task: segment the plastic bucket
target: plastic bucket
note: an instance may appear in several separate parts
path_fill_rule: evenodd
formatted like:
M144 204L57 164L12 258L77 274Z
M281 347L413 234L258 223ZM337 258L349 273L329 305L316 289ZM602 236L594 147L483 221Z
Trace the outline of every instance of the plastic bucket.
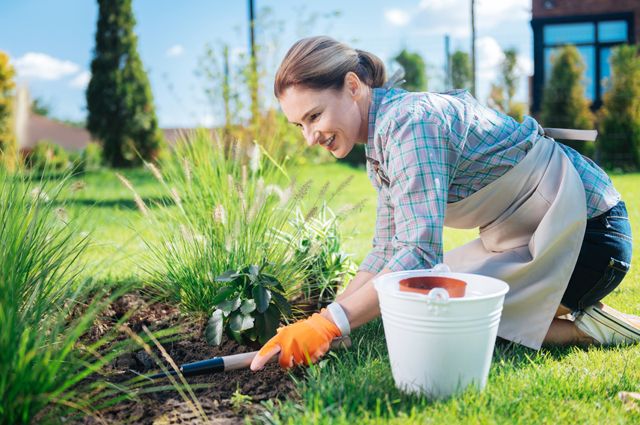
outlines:
M396 386L403 391L422 394L435 399L446 398L472 385L481 390L485 387L489 371L505 294L509 286L501 280L479 275L449 272L430 269L389 273L374 279L374 285L378 293L381 312L392 371ZM409 278L429 276L461 280L466 283L466 289L463 297L450 297L446 289L437 287L426 294L400 291L400 281Z

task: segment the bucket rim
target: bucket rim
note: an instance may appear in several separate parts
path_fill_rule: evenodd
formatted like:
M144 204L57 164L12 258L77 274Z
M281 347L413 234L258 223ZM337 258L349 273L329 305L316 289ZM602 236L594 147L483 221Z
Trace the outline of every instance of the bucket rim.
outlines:
M372 279L375 288L378 293L382 292L395 298L416 301L429 301L428 295L418 293L397 291L391 291L384 287L383 280L387 280L395 278L406 277L429 276L434 276L451 277L461 279L465 277L480 277L484 279L489 279L499 284L502 288L495 292L488 294L476 296L457 298L452 297L448 299L448 303L461 303L485 300L496 298L503 296L509 291L509 285L502 280L493 277L478 274L451 272L434 271L431 269L418 269L414 270L391 272Z

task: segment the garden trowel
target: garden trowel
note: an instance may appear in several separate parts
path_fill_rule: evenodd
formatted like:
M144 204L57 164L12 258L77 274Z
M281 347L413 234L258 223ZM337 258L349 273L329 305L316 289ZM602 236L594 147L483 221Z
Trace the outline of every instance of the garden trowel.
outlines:
M249 367L253 359L259 351L252 351L252 352L223 356L190 363L183 364L179 368L180 372L186 377L215 373L239 369L244 369ZM332 350L339 348L347 348L351 346L351 340L349 336L334 338L330 346ZM169 375L177 375L177 371L173 370L172 371L159 373L148 377L152 379L157 379L165 377ZM270 362L277 360L278 356L273 356Z

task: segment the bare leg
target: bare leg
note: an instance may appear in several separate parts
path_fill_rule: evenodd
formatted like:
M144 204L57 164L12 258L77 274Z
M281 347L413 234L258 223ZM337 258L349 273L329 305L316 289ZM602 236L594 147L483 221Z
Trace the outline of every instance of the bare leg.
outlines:
M594 344L595 340L577 328L571 320L560 319L559 317L571 313L571 310L561 304L558 308L555 316L544 340L544 344L549 345L556 345L560 346L573 345L587 345Z

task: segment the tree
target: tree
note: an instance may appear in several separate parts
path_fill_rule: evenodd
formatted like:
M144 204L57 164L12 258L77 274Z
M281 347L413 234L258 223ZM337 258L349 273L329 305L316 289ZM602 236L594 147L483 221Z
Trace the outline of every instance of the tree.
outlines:
M426 66L422 57L417 53L413 53L404 49L393 59L397 62L404 68L405 74L405 81L404 88L409 91L427 91L427 83Z
M52 109L50 105L40 98L37 97L32 100L31 107L31 111L36 114L41 116L50 117L51 115Z
M545 85L541 113L541 121L548 127L583 129L592 129L594 125L594 118L589 108L589 102L585 95L583 84L585 65L576 47L572 45L568 45L561 48L552 58L552 68L549 80ZM592 156L595 150L593 143L568 141L565 143L586 156Z
M15 72L12 66L9 62L9 56L4 52L0 50L0 166L3 165L13 168L17 146L13 126L14 91L15 87L14 78Z
M471 65L469 55L465 52L458 50L451 56L451 77L452 87L455 89L469 89L471 82Z
M604 103L600 113L600 137L598 143L602 161L608 165L638 169L640 164L640 46L622 45L614 49L611 56L611 78L608 83L609 89L604 96Z
M525 110L525 105L520 102L515 102L514 97L517 90L518 83L517 56L517 49L509 49L504 52L505 57L500 66L500 74L498 84L492 84L488 103L492 107L514 118L519 122L523 121Z
M104 159L112 166L130 166L139 163L140 159L153 160L157 157L162 141L158 128L149 81L137 51L137 38L134 32L135 20L131 6L131 0L98 0L99 9L94 56L91 65L92 77L86 92L88 112L87 127L94 137L101 141L104 147Z

